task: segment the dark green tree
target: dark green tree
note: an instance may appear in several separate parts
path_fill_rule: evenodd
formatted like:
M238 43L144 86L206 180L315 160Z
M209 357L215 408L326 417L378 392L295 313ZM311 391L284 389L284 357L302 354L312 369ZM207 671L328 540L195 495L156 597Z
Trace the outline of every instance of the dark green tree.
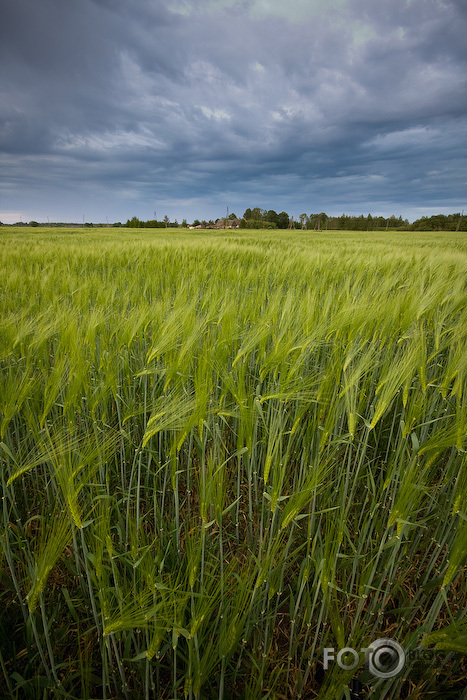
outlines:
M126 221L125 227L136 228L138 228L142 226L142 222L135 216L130 220L130 219Z
M279 227L279 215L273 210L268 210L266 214L266 220L273 223L278 227Z
M289 218L288 214L284 211L280 213L279 213L277 217L277 224L276 224L279 229L287 229L289 224Z

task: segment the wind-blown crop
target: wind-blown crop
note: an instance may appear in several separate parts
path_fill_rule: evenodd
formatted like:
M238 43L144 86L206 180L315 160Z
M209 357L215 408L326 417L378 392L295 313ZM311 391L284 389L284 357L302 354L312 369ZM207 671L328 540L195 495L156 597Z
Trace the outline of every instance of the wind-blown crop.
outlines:
M3 496L0 527L2 576L0 662L9 697L16 698L316 698L334 700L349 696L350 679L359 677L369 698L458 698L466 678L465 652L467 524L466 410L467 351L467 244L462 234L382 234L243 231L239 234L136 231L40 232L10 231L0 234L2 315L0 319L0 453ZM379 636L397 640L409 655L403 671L396 678L377 679L364 668L323 670L323 648L366 647ZM433 647L436 659L422 665L411 651Z

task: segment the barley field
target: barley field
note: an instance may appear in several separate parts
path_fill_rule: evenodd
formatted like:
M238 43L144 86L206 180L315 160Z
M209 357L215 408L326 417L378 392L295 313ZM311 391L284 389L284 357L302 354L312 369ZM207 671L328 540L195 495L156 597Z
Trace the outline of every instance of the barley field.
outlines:
M14 700L287 699L467 699L467 465L467 238L465 233L211 231L111 229L20 229L0 228L0 458L2 483L0 629L1 694ZM379 638L396 640L407 653L403 670L389 678L374 674L362 654L355 669L341 668L335 659L324 669L325 648L362 650Z

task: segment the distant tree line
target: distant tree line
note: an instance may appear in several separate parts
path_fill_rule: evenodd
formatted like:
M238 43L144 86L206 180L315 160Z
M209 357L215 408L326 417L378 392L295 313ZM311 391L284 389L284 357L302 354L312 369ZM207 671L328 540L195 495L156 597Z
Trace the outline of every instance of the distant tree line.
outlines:
M409 230L420 231L432 231L436 230L457 231L467 231L467 217L464 217L463 212L446 215L439 214L428 217L424 216L410 224Z
M408 220L394 215L389 217L366 215L357 216L353 215L329 216L324 212L299 215L296 219L284 211L278 213L273 210L266 210L259 207L246 209L240 221L240 227L248 229L282 229L293 228L319 231L326 230L377 231L392 229L401 229L411 231L458 231L467 232L467 216L460 212L447 215L439 214L429 217L423 216L410 224ZM124 224L117 222L112 224L74 223L59 222L47 223L40 223L36 221L24 222L17 222L10 225L15 227L103 227L107 226L133 228L176 228L180 226L184 229L188 226L185 218L180 225L176 218L172 223L166 215L162 221L154 220L143 221L135 216L130 219ZM208 221L195 219L192 225L207 228L215 227L212 219ZM229 219L236 219L235 214L231 213ZM9 225L0 222L0 227Z
M124 226L128 228L165 228L167 224L163 221L151 220L145 221L139 220L135 215L132 219L128 219Z
M388 217L367 215L357 216L353 215L329 216L325 212L308 214L304 213L292 222L292 218L285 211L278 214L273 210L266 210L256 207L246 209L241 224L242 228L271 228L286 229L290 227L317 231L328 230L378 231L390 229L398 229L417 231L432 231L439 230L467 232L467 216L463 216L465 212L446 215L440 214L429 217L424 216L410 224L408 220L392 215Z
M311 215L315 220L319 218L318 228L325 228L341 230L374 231L401 228L406 230L409 226L409 220L393 215L389 217L367 215L353 216L343 214L338 217L329 217L325 214L319 215Z
M121 222L109 223L94 223L88 222L84 223L72 222L38 222L33 220L28 222L30 223L20 221L12 224L6 224L0 221L0 226L23 227L27 227L58 228L105 228L112 227L117 228L122 227Z
M257 228L284 229L288 228L290 219L288 214L284 211L278 214L275 210L265 210L258 207L252 208L247 208L243 216L241 223L241 228Z
M169 216L165 215L163 221L153 220L143 221L138 219L135 215L132 219L128 219L124 226L130 228L177 228L180 226L176 218L174 222L170 222ZM187 227L187 223L186 219L183 219L181 226L183 228Z
M317 231L325 229L336 230L353 230L370 231L391 228L409 228L408 220L403 220L401 216L397 218L393 215L387 218L383 217L374 217L370 214L366 216L354 216L343 214L339 217L329 216L324 212L308 214L304 213L292 221L292 217L284 211L278 214L273 210L266 210L257 207L245 209L241 226L245 228L271 228L286 229L290 227Z

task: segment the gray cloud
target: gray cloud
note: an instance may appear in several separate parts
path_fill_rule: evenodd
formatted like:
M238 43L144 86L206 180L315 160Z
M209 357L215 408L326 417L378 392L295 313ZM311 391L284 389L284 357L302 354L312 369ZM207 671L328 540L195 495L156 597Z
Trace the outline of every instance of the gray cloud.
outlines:
M124 219L134 214L148 219L156 207L159 216L214 217L223 212L227 203L239 213L249 206L306 211L400 213L409 217L428 207L463 209L466 182L467 76L467 13L461 0L391 0L383 5L367 0L336 0L327 3L293 0L286 6L279 0L167 1L75 0L65 3L55 0L17 0L3 8L0 35L0 151L2 155L0 212L24 211L27 218L77 219L85 208L89 220Z

